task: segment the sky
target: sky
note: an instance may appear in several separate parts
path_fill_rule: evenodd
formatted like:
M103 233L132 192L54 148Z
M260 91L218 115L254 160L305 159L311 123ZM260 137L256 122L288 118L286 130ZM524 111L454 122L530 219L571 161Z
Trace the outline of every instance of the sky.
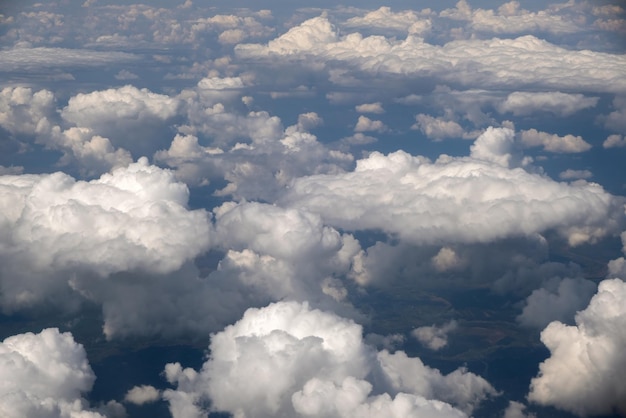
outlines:
M0 2L0 415L7 418L394 417L465 418L626 417L626 260L626 3L618 1L571 0L563 3L531 1L344 1L199 1L60 0Z

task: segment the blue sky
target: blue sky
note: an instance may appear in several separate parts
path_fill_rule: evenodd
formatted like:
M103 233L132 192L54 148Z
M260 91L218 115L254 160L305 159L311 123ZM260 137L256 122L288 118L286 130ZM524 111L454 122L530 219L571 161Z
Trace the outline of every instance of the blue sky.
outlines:
M624 158L626 151L626 12L620 2L424 2L315 3L315 7L299 2L151 2L72 0L1 5L0 19L0 375L16 377L0 387L0 415L10 417L158 417L191 418L211 416L417 417L545 417L624 416L626 384L614 371L626 368L626 299Z

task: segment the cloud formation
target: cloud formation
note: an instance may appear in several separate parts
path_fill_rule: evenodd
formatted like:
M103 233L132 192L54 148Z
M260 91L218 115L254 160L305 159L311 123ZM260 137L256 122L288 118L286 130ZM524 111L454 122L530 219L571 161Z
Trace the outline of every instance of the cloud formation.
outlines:
M569 326L557 321L551 323L541 332L541 340L551 352L550 357L540 365L539 375L532 380L528 397L530 401L545 405L549 405L581 416L611 414L615 411L620 414L626 414L626 385L618 370L623 370L626 366L626 356L622 348L626 343L625 323L626 319L626 283L619 279L608 279L599 284L597 293L591 300L588 306L576 315L576 326Z
M177 363L169 363L165 369L166 379L177 388L165 391L164 396L170 403L170 410L175 418L191 417L203 414L203 402L210 399L213 411L225 411L244 417L295 416L357 417L417 416L450 417L466 417L464 413L443 401L439 397L469 411L479 402L495 392L485 380L460 368L447 376L424 365L419 359L407 357L402 351L391 355L388 351L377 352L363 343L360 326L334 314L312 309L306 303L280 302L261 309L249 309L240 321L213 335L210 348L211 355L200 371L184 369ZM380 395L372 395L377 379L381 379L381 388L391 391ZM373 381L369 380L372 375L379 376Z
M308 176L295 179L281 201L282 205L304 208L321 214L324 220L334 226L349 229L378 229L412 243L473 242L486 242L507 237L525 236L555 228L573 244L589 241L615 230L621 218L619 200L606 192L596 184L569 184L557 183L544 176L509 166L515 162L512 146L514 133L506 128L489 129L475 141L469 157L442 156L434 163L421 156L413 156L401 150L386 155L376 152L357 162L355 170L347 173Z

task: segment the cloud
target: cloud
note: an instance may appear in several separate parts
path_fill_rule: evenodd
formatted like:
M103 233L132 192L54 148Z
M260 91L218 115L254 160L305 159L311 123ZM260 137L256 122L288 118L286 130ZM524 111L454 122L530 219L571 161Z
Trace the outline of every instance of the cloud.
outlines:
M586 307L596 290L596 284L591 281L579 278L574 279L568 278L554 278L544 283L542 288L534 290L530 296L526 299L526 303L521 314L517 317L517 321L524 326L542 329L553 321L559 321L565 323L572 323L575 315L578 311Z
M0 91L0 126L13 134L17 134L34 135L44 129L48 120L52 118L55 112L55 99L53 93L48 90L41 90L34 92L30 87L6 87Z
M607 149L610 148L622 147L626 147L626 137L625 139L622 135L616 134L612 134L614 135L609 135L605 141L603 143L603 148Z
M236 56L243 59L266 60L276 66L278 58L286 64L293 62L314 63L318 67L324 63L336 67L341 65L358 68L363 72L378 77L385 74L402 75L409 78L425 77L475 88L496 88L519 89L531 85L535 88L551 90L568 90L572 89L612 93L626 91L626 84L622 76L622 69L626 64L626 58L622 55L568 49L555 45L531 35L527 35L512 39L473 39L452 41L442 45L431 44L413 35L399 41L379 36L366 37L356 32L340 36L326 17L320 16L308 20L265 44L238 44L235 48Z
M613 105L614 111L605 116L600 116L598 119L603 123L606 128L620 133L626 133L626 122L623 121L626 119L626 96L616 96L613 101Z
M146 89L139 89L131 85L127 85L119 88L78 94L70 98L67 105L61 112L62 118L78 127L90 128L96 134L110 139L112 144L117 147L122 147L134 153L136 157L147 155L151 155L159 144L158 139L163 136L163 129L179 113L181 104L179 100L166 95L154 93Z
M437 370L427 367L418 359L383 351L378 353L363 343L361 326L334 314L312 309L306 303L278 302L261 309L248 309L241 320L212 336L209 358L200 371L184 369L177 363L170 363L165 368L166 379L177 388L165 391L164 396L170 403L170 412L177 417L200 415L209 399L212 411L224 411L240 416L307 416L352 417L420 416L424 414L435 417L466 417L464 413L437 399L439 395L468 410L494 391L485 380L461 368L445 376ZM371 396L375 384L367 379L371 372L385 381L379 391L386 387L392 392Z
M90 182L79 181L61 172L45 175L0 176L0 205L3 209L0 224L4 244L0 253L6 270L0 275L3 285L3 308L26 306L43 297L48 286L67 286L67 278L46 278L47 272L82 269L104 276L117 272L135 270L162 273L174 271L184 263L206 250L210 243L211 223L205 210L190 211L186 207L189 192L184 184L176 182L172 173L150 165L143 159L138 162L104 175Z
M542 146L545 151L560 153L578 153L585 152L591 149L592 145L588 143L580 136L569 135L561 136L538 131L534 129L520 131L519 136L522 144L527 147Z
M360 113L369 113L380 114L385 113L385 111L383 107L381 102L376 102L374 103L367 103L355 106L355 110Z
M489 9L472 9L466 0L460 0L453 9L447 9L441 12L440 16L458 20L467 21L474 31L502 34L513 34L529 32L547 32L555 34L569 34L581 31L580 24L573 18L553 13L549 10L543 10L536 12L520 9L519 1L512 1L502 4L496 11Z
M561 117L566 117L582 110L594 107L598 104L599 97L587 97L582 94L573 94L558 92L513 92L508 95L506 99L497 105L497 110L501 113L505 113L509 112L516 116L527 116L536 113L541 113L548 112Z
M448 342L448 333L454 331L458 326L456 321L453 320L439 327L434 325L421 327L415 329L410 333L424 346L435 351L439 350L446 346Z
M44 69L51 68L67 68L88 67L96 67L112 63L129 62L135 61L139 58L133 54L123 52L111 51L98 51L86 49L76 49L37 47L35 48L20 48L4 49L0 51L0 71L7 72L17 72L21 71L32 72L38 72Z
M383 122L379 120L372 120L362 115L359 117L354 129L355 132L383 132L387 130L387 128Z
M55 328L48 328L37 334L29 333L10 336L0 343L0 374L6 377L0 385L0 415L7 418L20 418L24 417L41 418L72 418L76 417L95 418L104 418L104 416L88 409L87 402L81 396L90 391L95 380L95 376L88 362L82 345L76 343L70 333L61 333Z
M536 418L536 414L526 414L525 411L527 406L519 402L514 401L510 401L504 413L504 418Z
M595 239L617 229L620 218L618 199L594 184L581 185L557 183L546 177L508 166L516 161L511 152L513 132L507 128L489 129L475 141L469 157L456 157L442 156L435 162L400 151L385 155L374 151L366 158L358 161L353 172L310 176L294 179L280 202L285 206L305 208L321 214L324 221L334 226L349 230L368 229L382 230L409 242L421 244L487 242L508 237L525 236L556 228L572 245Z
M559 178L565 180L588 179L592 177L593 177L593 173L591 171L587 170L576 170L568 169L559 173Z
M400 12L393 12L389 7L383 6L376 10L367 13L363 16L353 17L344 22L346 27L361 27L371 30L372 28L381 29L386 29L420 35L422 35L430 31L432 25L430 19L421 16L427 16L431 13L429 9L421 12L416 12L411 10L407 10Z
M127 402L137 405L142 405L146 403L154 402L160 399L161 395L159 390L152 386L146 385L136 386L129 390L126 394L124 400Z
M618 370L626 369L626 357L623 348L626 343L625 325L626 321L626 283L618 279L609 279L599 284L597 293L591 300L587 308L576 314L576 326L569 326L557 321L551 323L541 332L541 340L550 351L550 357L540 364L539 375L532 379L528 396L529 401L544 405L549 405L581 416L611 414L615 412L622 414L626 413L626 385Z
M424 114L418 114L416 117L417 124L413 125L412 129L419 129L427 138L435 140L442 140L448 138L461 138L465 137L464 129L457 122L443 118L438 118Z

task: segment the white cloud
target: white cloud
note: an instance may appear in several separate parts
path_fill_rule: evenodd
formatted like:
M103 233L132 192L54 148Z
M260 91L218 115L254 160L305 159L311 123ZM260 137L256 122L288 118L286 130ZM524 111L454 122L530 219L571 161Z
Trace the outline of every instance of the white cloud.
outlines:
M155 388L155 387L147 385L140 386L136 386L129 390L126 394L124 400L128 402L138 405L142 405L146 403L154 402L160 399L161 395L160 391Z
M88 409L86 401L82 398L83 394L90 391L95 380L95 376L88 362L82 345L76 343L70 333L61 333L55 328L48 328L37 334L28 333L11 336L0 343L0 374L5 377L0 385L0 415L7 418L73 418L77 417L92 418L104 418L104 416Z
M613 101L613 106L615 110L607 115L599 117L599 120L603 122L605 127L612 130L623 134L626 133L626 96L617 96Z
M522 144L527 147L542 146L545 151L560 153L579 153L588 151L592 146L583 139L582 137L569 134L562 137L558 135L539 131L533 128L533 129L521 131L519 135Z
M579 278L573 279L567 278L562 279L556 278L549 280L543 284L543 287L534 291L527 297L525 305L521 314L517 317L517 321L524 326L542 329L552 321L560 321L566 323L572 323L575 313L586 307L596 290L596 284L591 281Z
M295 179L280 202L287 206L304 208L321 214L326 223L345 229L379 229L414 243L486 242L506 237L527 236L554 228L575 244L595 239L619 227L619 199L612 196L595 183L581 185L558 183L544 176L507 166L515 161L511 154L513 132L505 128L487 130L473 145L470 157L456 157L442 156L434 163L423 157L410 155L402 150L385 155L373 151L367 158L357 161L355 171L345 173L307 176Z
M31 88L25 87L6 87L0 91L0 126L5 129L14 134L19 134L34 135L44 130L48 121L53 117L55 110L55 99L53 93L47 90L40 90L34 93Z
M410 333L424 346L435 351L439 350L446 346L448 342L448 334L456 329L458 325L456 321L453 320L439 327L435 325L416 328Z
M597 97L587 97L582 94L573 94L558 92L513 92L508 95L507 98L496 106L497 110L501 113L509 112L516 116L526 116L535 113L540 113L549 112L558 116L566 117L585 109L595 107L600 99Z
M78 181L65 174L0 176L0 205L3 209L0 224L4 244L0 249L0 255L6 268L14 267L16 272L8 271L0 277L3 283L3 308L27 306L44 297L50 286L67 286L68 277L46 277L50 271L62 271L66 269L85 269L104 276L112 273L138 269L150 272L166 273L176 270L186 261L205 251L209 247L211 224L206 212L202 210L191 211L187 209L188 190L185 185L176 182L172 173L147 164L144 159L125 168L121 168L90 182Z
M119 88L78 94L70 98L68 104L61 112L63 119L81 128L89 128L96 134L109 139L114 146L124 148L134 153L136 157L152 154L164 137L165 126L179 113L181 104L179 100L166 95L154 93L146 89L139 89L131 85L127 85Z
M379 36L364 37L358 33L350 33L340 37L328 19L322 16L307 20L265 45L255 44L240 44L235 47L236 56L244 59L271 60L274 64L278 58L286 62L294 61L309 62L316 65L333 62L333 66L343 63L378 77L382 74L399 74L409 77L433 77L439 80L457 83L474 88L503 88L514 89L532 85L536 88L563 90L580 89L601 92L626 92L626 82L622 76L626 58L622 55L565 49L528 34L514 39L497 39L482 40L474 39L453 41L441 46L428 43L420 38L411 35L402 40L389 39Z
M564 180L581 179L588 179L592 177L593 177L593 173L591 171L587 170L578 170L568 169L559 173L559 178Z
M504 418L536 418L536 414L526 414L525 411L527 406L519 402L514 401L510 401L504 413Z
M549 10L543 10L536 12L520 9L519 1L512 1L502 4L496 11L489 9L472 9L466 0L460 0L453 9L447 9L441 12L439 16L460 20L467 21L473 31L503 34L513 34L531 32L548 32L556 34L566 34L579 32L581 28L579 23L574 19L554 13Z
M609 135L605 141L603 143L603 147L606 149L611 148L622 147L626 147L626 138L621 135L617 134L612 134L614 135Z
M409 358L403 353L390 354L385 351L379 353L363 343L360 326L334 314L312 309L306 304L280 302L261 309L249 309L240 321L213 335L210 347L211 355L200 371L184 369L177 363L166 365L165 372L167 380L178 388L165 391L164 396L170 403L170 410L175 417L195 416L201 413L205 401L211 400L212 410L229 412L238 416L254 416L258 417L307 415L334 417L370 417L405 416L466 417L464 413L444 402L449 401L469 411L487 396L495 394L493 388L483 379L462 369L443 376L438 370L427 367L418 358ZM377 391L387 389L391 392L375 396L370 394L375 388L367 378L372 371L385 382Z
M421 130L422 132L427 138L435 140L442 140L448 138L465 138L465 133L462 127L456 122L452 120L447 120L444 118L438 118L424 114L417 114L416 119L417 123L411 128Z
M369 113L380 114L385 113L385 111L383 107L381 102L377 102L373 103L366 103L359 105L355 106L355 110L360 113Z
M553 322L541 332L541 340L550 351L551 356L540 365L539 375L532 380L528 397L530 401L568 411L580 416L612 414L616 411L620 414L626 413L626 382L618 371L626 369L626 355L623 348L626 344L626 283L618 279L612 279L601 282L598 287L598 292L591 300L588 307L576 314L576 326L569 326L557 321Z
M389 7L383 6L376 10L367 13L361 17L354 17L349 19L344 23L348 27L360 27L369 29L373 28L388 29L422 35L430 31L432 25L430 20L426 17L432 13L428 9L421 12L416 12L411 10L407 10L399 12L393 12Z
M365 116L360 115L354 129L355 132L383 132L387 130L387 128L383 122L379 120L372 120Z

